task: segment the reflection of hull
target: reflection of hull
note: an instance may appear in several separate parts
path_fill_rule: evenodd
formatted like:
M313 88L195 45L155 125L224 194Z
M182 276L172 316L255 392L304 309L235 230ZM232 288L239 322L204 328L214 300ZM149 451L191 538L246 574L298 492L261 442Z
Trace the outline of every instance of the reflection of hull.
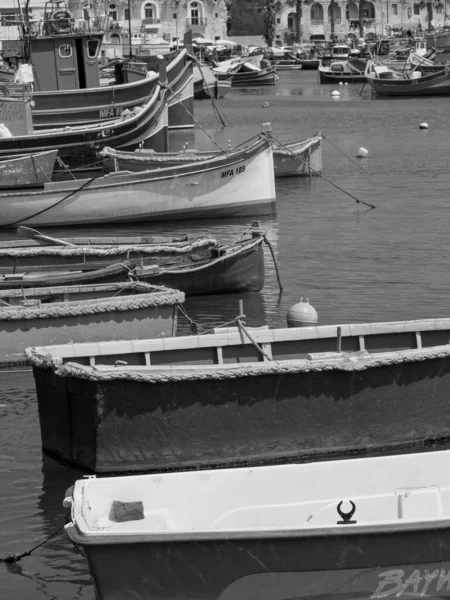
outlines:
M65 528L70 540L83 551L99 600L133 597L139 600L177 598L213 600L343 600L449 598L450 576L448 452L438 452L415 455L340 461L301 465L149 475L126 477L79 479L69 494L72 522Z
M231 75L227 81L226 79L218 80L205 84L202 80L194 82L194 98L198 100L199 99L209 99L212 97L216 99L224 97L229 91L231 87Z
M23 190L7 194L0 194L0 224L7 227L18 222L24 225L56 226L121 223L145 220L176 220L186 218L199 218L240 217L259 214L273 214L275 198L272 151L269 140L262 138L251 146L212 160L199 166L195 164L138 173L120 172L97 178L45 184L44 189L30 193Z

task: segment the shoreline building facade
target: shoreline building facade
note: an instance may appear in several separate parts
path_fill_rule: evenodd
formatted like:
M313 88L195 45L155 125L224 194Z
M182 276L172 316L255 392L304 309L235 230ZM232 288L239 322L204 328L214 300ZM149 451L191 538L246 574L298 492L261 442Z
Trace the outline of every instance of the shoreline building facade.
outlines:
M424 31L428 26L428 10L426 1L404 0L365 0L363 8L363 18L364 34L371 33L382 35L390 35L409 30L413 33ZM331 11L334 11L335 34L342 40L350 34L359 39L359 2L336 0L334 2L303 0L302 5L301 42L311 42L311 36L324 36L328 42L331 38ZM231 7L231 17L230 38L243 45L266 45L263 39L264 22L261 10L262 0L233 0ZM274 45L292 45L296 38L296 23L295 2L291 0L282 0L280 9L277 14L277 25ZM435 28L450 24L450 0L433 0L431 4L433 12L432 24Z
M89 4L79 0L69 0L69 9L80 26L89 27L89 22L95 21L96 26L105 31L105 44L121 46L129 44L129 20L131 16L131 26L132 44L136 45L157 43L159 41L175 45L177 38L181 43L185 32L192 30L193 38L200 37L214 41L226 37L227 19L228 15L225 0L131 0L130 5L128 0L90 0ZM85 19L88 13L89 20Z

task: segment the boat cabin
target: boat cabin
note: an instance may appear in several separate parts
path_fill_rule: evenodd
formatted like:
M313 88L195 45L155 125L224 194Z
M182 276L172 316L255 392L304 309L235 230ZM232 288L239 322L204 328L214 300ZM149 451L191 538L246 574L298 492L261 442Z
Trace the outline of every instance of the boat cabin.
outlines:
M43 21L26 21L23 25L24 53L23 59L31 63L33 67L34 91L72 90L99 87L100 83L98 65L98 59L104 33L100 31L76 31L74 19L63 0L55 0L45 3Z
M337 44L332 47L331 51L331 55L332 59L343 59L348 58L350 53L351 49L348 45L344 44Z
M34 84L35 91L69 90L100 87L98 64L98 57L104 33L81 33L54 34L30 38L31 61L33 66Z

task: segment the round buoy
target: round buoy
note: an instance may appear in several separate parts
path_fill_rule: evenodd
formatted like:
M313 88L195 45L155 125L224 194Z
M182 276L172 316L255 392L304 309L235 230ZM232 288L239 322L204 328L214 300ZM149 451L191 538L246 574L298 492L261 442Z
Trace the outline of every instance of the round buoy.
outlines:
M331 92L331 96L334 97L338 97L340 96L340 92L337 90L335 90Z
M266 101L262 103L262 107L266 108L269 107L269 103Z
M342 81L341 81L339 81L339 85L341 85L342 87L343 83Z
M428 129L429 127L428 123L424 122L419 125L420 130L421 129Z
M298 303L290 307L287 313L287 321L288 327L300 327L311 326L318 323L318 313L310 303L307 297L303 303L303 296Z
M364 158L368 156L368 151L366 148L362 147L360 147L357 152L356 157L359 158Z
M156 57L157 59L161 61L164 60L164 56L162 54L158 54Z
M345 82L344 85L348 85L348 82Z
M35 101L33 100L31 100L30 103L31 108L35 108Z

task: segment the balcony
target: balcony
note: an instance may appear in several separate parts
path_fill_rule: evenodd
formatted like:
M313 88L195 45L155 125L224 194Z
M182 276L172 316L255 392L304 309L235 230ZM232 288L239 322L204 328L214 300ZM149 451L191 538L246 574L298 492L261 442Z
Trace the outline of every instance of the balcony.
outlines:
M198 26L206 26L208 23L208 19L203 17L195 17L191 18L187 18L186 21L186 28L190 28Z
M160 25L161 21L159 18L146 18L142 20L142 24L143 26L148 25Z
M320 20L311 20L311 25L314 26L323 26L324 22L323 19L318 19Z

